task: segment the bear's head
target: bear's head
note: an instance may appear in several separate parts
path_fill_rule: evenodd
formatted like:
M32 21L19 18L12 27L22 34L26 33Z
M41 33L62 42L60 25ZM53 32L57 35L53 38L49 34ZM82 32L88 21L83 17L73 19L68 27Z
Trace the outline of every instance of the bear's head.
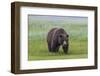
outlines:
M61 45L68 45L68 43L69 35L67 34L59 34L58 37L58 44Z

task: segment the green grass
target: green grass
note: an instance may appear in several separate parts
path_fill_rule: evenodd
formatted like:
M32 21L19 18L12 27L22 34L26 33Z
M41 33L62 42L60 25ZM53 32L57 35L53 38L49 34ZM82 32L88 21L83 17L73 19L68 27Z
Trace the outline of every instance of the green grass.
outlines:
M72 59L87 58L87 52L88 54L87 47L88 47L87 44L88 46L87 41L87 21L83 23L79 22L80 23L76 22L72 23L71 20L69 24L67 20L63 21L55 21L55 22L51 20L52 21L45 20L47 19L43 20L31 20L31 18L29 18L28 37L28 60L50 60L55 59L53 60L58 59ZM68 54L64 54L63 50L62 49L61 47L58 53L50 53L48 50L46 38L47 34L50 29L54 28L55 27L60 27L65 29L65 32L66 30L69 34L69 50Z

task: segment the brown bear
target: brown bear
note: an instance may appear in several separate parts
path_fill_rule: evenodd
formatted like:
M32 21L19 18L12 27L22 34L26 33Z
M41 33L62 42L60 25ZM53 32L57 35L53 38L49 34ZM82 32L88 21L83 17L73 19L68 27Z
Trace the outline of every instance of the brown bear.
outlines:
M62 48L65 54L69 53L68 52L69 40L69 36L67 32L64 32L66 31L62 28L52 28L48 33L47 38L48 50L51 52L58 52L59 51L59 47L62 46Z

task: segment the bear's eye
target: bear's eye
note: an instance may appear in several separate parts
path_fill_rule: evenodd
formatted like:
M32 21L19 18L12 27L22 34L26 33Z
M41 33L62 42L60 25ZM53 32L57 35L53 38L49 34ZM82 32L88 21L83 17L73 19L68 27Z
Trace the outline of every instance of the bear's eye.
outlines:
M62 35L59 35L59 37L62 37Z

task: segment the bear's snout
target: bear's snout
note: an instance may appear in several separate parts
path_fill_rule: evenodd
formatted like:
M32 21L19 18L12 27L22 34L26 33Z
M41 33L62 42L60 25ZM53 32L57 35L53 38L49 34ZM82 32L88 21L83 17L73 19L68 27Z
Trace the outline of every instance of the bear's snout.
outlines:
M63 43L63 45L66 45L67 44L65 40Z

